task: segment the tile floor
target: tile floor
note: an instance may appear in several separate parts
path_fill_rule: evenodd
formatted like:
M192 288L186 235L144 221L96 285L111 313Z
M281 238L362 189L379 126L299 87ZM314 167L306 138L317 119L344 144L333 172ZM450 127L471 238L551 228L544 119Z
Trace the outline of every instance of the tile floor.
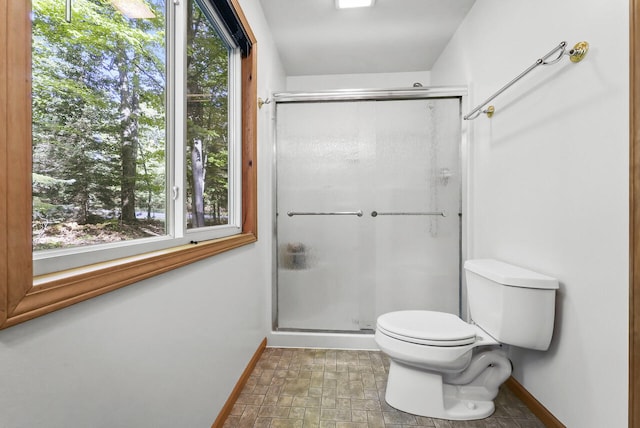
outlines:
M448 421L417 416L398 411L385 403L384 394L389 365L387 357L380 352L313 349L295 349L267 348L264 352L224 425L225 428L246 427L352 428L429 427L441 428L456 427L490 428L497 427L532 428L544 428L543 424L506 388L502 388L496 400L496 412L489 418L477 421Z

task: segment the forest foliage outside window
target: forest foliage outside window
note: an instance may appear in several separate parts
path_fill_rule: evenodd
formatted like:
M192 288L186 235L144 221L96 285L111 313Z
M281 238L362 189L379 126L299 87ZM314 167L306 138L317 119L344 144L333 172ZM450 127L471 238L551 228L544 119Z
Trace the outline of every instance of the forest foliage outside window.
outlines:
M34 255L56 256L63 250L111 243L137 240L146 242L162 237L186 239L185 230L233 224L235 229L211 237L240 232L239 175L233 176L232 144L239 146L240 132L229 124L240 123L230 106L241 90L230 85L240 75L239 52L222 34L211 7L193 0L186 2L186 46L182 47L167 38L168 18L164 0L126 0L145 11L142 17L121 11L122 0L73 0L72 22L65 21L65 2L60 0L33 0L32 94L33 200L32 236ZM186 139L170 135L172 109L166 106L169 91L174 91L175 99L186 98L186 118L174 117L174 121L185 120ZM172 60L178 68L186 61L186 82L167 82ZM167 54L170 43L175 43L175 58ZM185 166L167 167L183 160ZM172 208L173 195L179 203Z
M33 0L33 82L32 87L33 109L33 244L35 250L91 245L165 234L166 193L166 112L165 105L166 75L165 20L164 1L153 0L149 5L154 17L145 19L127 17L107 2L99 0L77 0L73 2L71 23L65 21L65 3L59 0Z

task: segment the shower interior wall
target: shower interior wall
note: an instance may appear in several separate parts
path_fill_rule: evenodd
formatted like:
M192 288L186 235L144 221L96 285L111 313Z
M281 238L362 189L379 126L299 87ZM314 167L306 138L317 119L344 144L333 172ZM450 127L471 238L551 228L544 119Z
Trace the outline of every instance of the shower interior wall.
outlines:
M487 0L477 1L431 71L432 85L469 85L470 104L481 102L564 39L571 46L585 39L591 48L583 61L575 65L566 59L555 65L536 69L493 102L497 110L491 120L484 115L468 124L470 167L470 257L494 257L558 278L561 284L557 299L554 338L547 353L511 348L515 378L567 427L627 426L629 305L628 250L628 193L629 137L628 132L629 2L620 0L606 2L577 0L510 1Z

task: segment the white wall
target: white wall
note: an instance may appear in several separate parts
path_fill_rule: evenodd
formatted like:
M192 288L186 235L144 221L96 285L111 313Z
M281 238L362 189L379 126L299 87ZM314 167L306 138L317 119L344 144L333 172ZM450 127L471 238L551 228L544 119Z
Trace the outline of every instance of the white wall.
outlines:
M555 335L548 353L513 349L514 376L567 427L627 426L628 288L628 1L569 0L513 1L485 0L477 2L431 72L433 85L470 85L470 108L486 98L563 40L571 46L584 39L592 45L584 61L574 65L565 58L559 65L538 68L493 102L498 111L492 119L481 117L470 123L470 257L495 257L559 278L561 285L558 295Z
M286 90L291 91L310 91L343 89L401 88L408 87L412 87L414 83L419 82L425 87L430 85L430 74L427 70L420 72L382 73L346 74L320 75L298 76L287 76Z
M269 187L259 186L259 242L127 287L5 330L0 332L0 428L43 427L51 428L86 427L207 427L211 425L248 362L267 332L264 320L267 284L270 274L271 219L263 214L271 212ZM258 40L258 79L259 95L285 87L284 73L258 2L241 0L242 7ZM264 155L271 151L271 124L267 113L259 111L259 183L270 182L269 158Z

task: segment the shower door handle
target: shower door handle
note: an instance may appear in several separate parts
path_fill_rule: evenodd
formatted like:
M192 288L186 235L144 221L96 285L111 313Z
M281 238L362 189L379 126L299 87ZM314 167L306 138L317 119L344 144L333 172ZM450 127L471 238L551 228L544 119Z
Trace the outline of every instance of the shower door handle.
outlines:
M371 214L372 217L383 216L393 216L397 215L402 216L439 216L446 217L447 215L446 211L434 212L382 212L372 211Z
M351 212L300 212L288 211L287 214L289 217L296 216L305 215L303 216L314 215L354 215L359 217L363 217L363 213L362 209L357 211Z

